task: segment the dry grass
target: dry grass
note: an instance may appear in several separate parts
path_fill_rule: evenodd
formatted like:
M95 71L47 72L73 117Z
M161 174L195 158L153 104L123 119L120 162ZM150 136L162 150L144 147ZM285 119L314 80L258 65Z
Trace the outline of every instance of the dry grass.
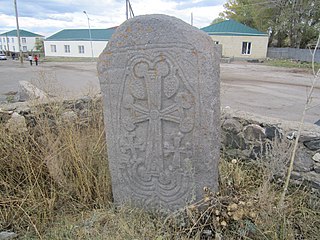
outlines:
M62 214L72 213L84 209L100 208L107 205L111 198L111 192L107 161L101 112L95 111L88 111L87 121L72 123L67 122L60 116L61 106L52 104L43 106L38 116L28 116L36 126L27 132L16 134L8 132L2 124L0 131L0 230L9 229L26 233L30 232L35 233L40 237L52 220Z
M278 152L268 155L270 159L252 162L246 161L221 159L220 167L220 193L213 193L208 189L204 189L204 196L202 200L168 216L164 216L159 213L151 213L128 206L118 207L113 206L106 154L103 122L102 121L101 107L98 102L97 105L89 106L86 117L70 122L61 115L63 110L60 104L47 104L40 107L38 116L28 116L37 124L27 132L16 135L7 131L3 125L0 129L0 230L12 230L18 233L21 239L200 239L320 239L320 208L319 197L309 189L301 187L291 187L286 197L285 208L279 211L277 204L282 190L273 177L273 170L284 164L286 157L282 157L282 148L278 142L274 149ZM275 158L281 158L281 164L277 167Z

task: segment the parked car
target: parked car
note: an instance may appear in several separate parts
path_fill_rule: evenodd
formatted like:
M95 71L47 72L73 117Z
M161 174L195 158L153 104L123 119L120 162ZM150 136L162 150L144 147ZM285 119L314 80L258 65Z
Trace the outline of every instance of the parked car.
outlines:
M0 60L7 60L7 58L5 54L1 53L0 54Z

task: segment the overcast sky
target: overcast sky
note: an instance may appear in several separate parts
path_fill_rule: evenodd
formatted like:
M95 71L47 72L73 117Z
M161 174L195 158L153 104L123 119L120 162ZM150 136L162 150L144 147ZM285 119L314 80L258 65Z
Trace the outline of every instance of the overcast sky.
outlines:
M63 29L71 28L88 28L87 18L83 12L85 10L89 16L91 28L107 28L117 26L124 22L126 17L125 12L125 0L16 0L18 8L20 30L22 29L41 34L47 37ZM194 26L201 28L207 26L224 10L223 5L227 0L130 0L135 15L139 15L159 13L174 16L190 23L191 13L193 13L193 20ZM11 30L16 29L15 13L13 0L0 0L0 33Z

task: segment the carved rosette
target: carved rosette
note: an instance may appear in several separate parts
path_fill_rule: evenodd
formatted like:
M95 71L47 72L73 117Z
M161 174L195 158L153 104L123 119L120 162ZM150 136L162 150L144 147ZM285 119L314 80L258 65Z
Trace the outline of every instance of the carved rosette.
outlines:
M122 157L122 178L131 190L133 196L145 204L169 204L173 206L186 198L191 182L192 174L188 166L193 155L192 138L195 121L196 101L196 95L178 65L168 53L158 53L152 56L146 55L135 56L129 61L123 87L119 107L120 149L119 153Z

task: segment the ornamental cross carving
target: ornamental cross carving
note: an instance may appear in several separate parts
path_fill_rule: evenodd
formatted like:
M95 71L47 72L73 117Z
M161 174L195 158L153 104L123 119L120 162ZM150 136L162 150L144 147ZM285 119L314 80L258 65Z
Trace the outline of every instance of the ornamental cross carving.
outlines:
M127 114L123 114L122 119L122 124L128 132L134 131L139 123L148 122L145 156L145 167L147 172L155 174L164 171L163 148L163 122L166 121L174 123L178 125L181 132L186 133L192 131L194 123L194 116L187 114L187 110L194 106L194 97L186 87L182 90L178 90L181 84L181 78L178 74L177 68L169 59L162 55L151 60L144 56L139 57L134 59L129 67L128 90L123 99L123 106ZM162 104L167 101L166 107Z

